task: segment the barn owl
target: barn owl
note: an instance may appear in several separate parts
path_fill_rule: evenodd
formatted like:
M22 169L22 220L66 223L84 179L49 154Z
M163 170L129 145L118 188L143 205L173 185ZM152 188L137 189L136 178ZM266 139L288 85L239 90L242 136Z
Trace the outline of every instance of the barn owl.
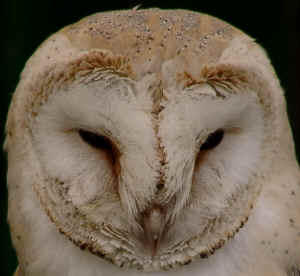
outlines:
M251 38L233 26L209 15L183 10L136 9L98 13L64 28L47 39L27 62L13 97L7 120L5 149L8 154L8 179L9 201L8 219L19 262L17 276L67 276L183 275L190 276L284 276L299 275L300 260L300 177L283 93L273 68L263 49Z

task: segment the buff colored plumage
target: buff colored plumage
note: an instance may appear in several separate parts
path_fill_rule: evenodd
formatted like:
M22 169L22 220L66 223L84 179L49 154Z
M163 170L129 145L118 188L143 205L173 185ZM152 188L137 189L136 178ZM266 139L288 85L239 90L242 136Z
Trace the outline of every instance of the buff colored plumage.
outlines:
M287 117L283 92L270 62L261 47L241 31L222 21L208 15L184 10L136 9L95 14L62 29L44 42L26 64L12 101L8 116L5 149L8 153L9 222L19 261L18 276L57 275L87 276L130 275L245 276L277 276L297 275L300 264L300 192L299 169L295 157L293 141Z

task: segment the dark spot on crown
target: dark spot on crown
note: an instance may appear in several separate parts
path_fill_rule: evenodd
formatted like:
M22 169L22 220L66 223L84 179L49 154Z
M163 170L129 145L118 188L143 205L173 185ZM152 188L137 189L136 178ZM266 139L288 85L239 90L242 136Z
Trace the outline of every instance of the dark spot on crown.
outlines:
M200 253L200 258L208 258L208 253L207 252L204 252Z
M285 250L285 254L289 254L289 251L287 250Z
M187 261L183 263L183 265L187 265L191 263L191 260L187 260Z

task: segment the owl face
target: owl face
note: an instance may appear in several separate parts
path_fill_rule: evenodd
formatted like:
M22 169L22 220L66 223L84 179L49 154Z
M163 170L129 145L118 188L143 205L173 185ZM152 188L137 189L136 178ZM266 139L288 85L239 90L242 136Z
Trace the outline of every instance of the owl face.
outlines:
M121 266L135 267L144 270L161 270L188 263L198 257L206 258L223 245L245 224L261 187L261 180L270 163L266 158L267 153L276 148L276 132L271 131L277 118L272 104L270 91L274 81L272 73L263 69L268 63L262 51L244 34L227 24L209 16L183 11L140 10L94 15L61 31L44 44L27 66L35 66L36 70L23 72L24 80L19 89L24 91L21 98L12 104L24 110L19 122L25 126L24 140L31 153L28 159L34 163L32 186L43 210L61 233L81 248ZM8 135L18 132L15 124L8 122ZM44 60L46 54L51 58L45 63L38 62L38 58ZM125 32L122 27L125 20L129 30ZM269 143L270 137L275 138Z

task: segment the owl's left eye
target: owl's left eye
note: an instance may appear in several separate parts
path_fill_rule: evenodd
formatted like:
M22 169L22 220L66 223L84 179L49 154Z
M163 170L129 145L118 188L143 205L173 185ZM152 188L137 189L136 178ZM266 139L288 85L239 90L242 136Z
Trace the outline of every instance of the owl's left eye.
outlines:
M219 129L209 135L204 143L201 145L200 150L209 150L213 148L214 148L220 144L224 136L224 131L223 129Z

